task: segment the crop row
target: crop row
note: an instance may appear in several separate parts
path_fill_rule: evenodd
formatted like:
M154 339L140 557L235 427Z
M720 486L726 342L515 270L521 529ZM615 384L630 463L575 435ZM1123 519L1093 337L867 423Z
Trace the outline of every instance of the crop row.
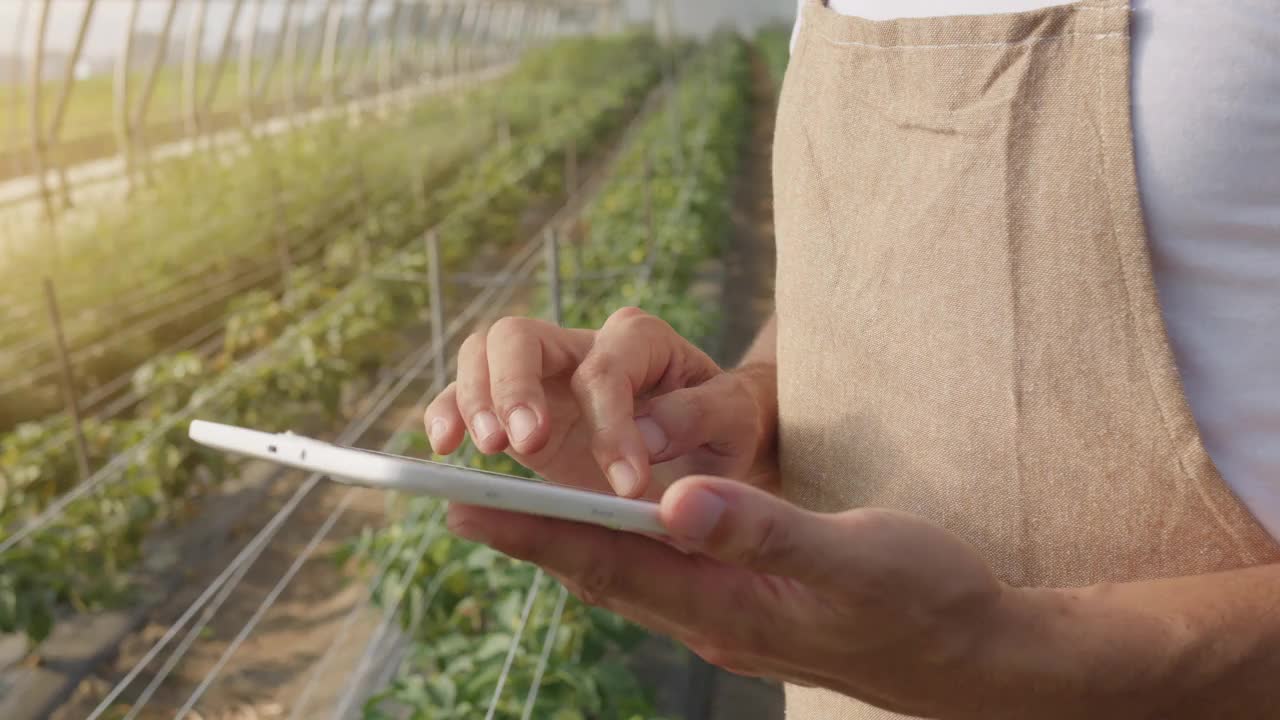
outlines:
M302 420L336 419L342 412L341 398L367 381L365 371L380 366L397 347L397 330L421 321L428 294L423 286L379 279L383 274L422 265L423 249L408 240L421 237L424 226L412 203L384 203L363 220L360 231L371 234L369 262L356 271L329 275L322 271L292 281L288 298L269 300L270 312L251 297L228 320L228 350L212 363L187 355L155 359L141 375L148 399L140 418L86 425L95 464L112 459L91 481L102 480L93 492L70 503L49 524L0 555L0 630L20 630L38 639L48 632L58 609L94 607L118 599L127 587L125 569L137 561L148 528L189 511L232 470L218 454L194 448L184 436L185 420L198 410L203 417L269 429L283 429ZM446 259L455 263L483 245L508 246L520 232L519 217L563 193L562 157L571 144L588 154L616 129L656 77L658 57L651 53L614 72L609 83L580 92L573 105L536 127L520 142L494 148L467 165L431 198L449 213L436 227ZM9 526L23 522L66 488L74 475L63 451L47 448L47 439L20 431L4 441L7 490L0 516ZM330 249L332 257L344 253L341 242Z
M646 634L616 616L571 599L531 567L446 534L438 524L407 519L365 534L348 551L368 564L390 564L376 591L380 603L397 617L412 644L400 673L364 706L367 720L403 717L472 718L484 715L500 682L494 718L650 718L654 708L624 658ZM564 285L578 290L564 299L566 325L597 328L613 309L634 304L663 317L688 338L706 338L716 322L716 310L691 297L695 266L721 253L728 227L727 202L747 134L749 80L747 50L740 38L721 35L693 61L663 111L642 129L616 166L615 175L585 212L588 239L561 254ZM506 456L482 457L471 453L473 467L529 476ZM427 518L436 512L438 501L418 498L404 502L407 518ZM418 437L417 449L426 450L426 442Z
M507 76L472 89L428 98L410 113L352 126L338 120L245 144L246 151L219 155L202 154L171 162L158 172L156 181L119 208L88 216L82 227L60 227L62 244L78 248L53 268L77 385L86 394L220 317L236 292L256 285L279 292L285 267L316 264L329 244L355 245L355 257L365 260L367 233L360 223L369 208L396 202L417 213L438 213L443 203L423 203L449 184L461 167L505 136L517 143L547 119L574 103L582 90L612 81L600 68L635 64L651 53L650 43L638 35L625 40L575 39L536 51ZM24 272L6 279L6 321L0 324L0 365L6 373L0 384L0 428L43 415L62 406L55 381L58 372L39 286L38 261L13 263Z

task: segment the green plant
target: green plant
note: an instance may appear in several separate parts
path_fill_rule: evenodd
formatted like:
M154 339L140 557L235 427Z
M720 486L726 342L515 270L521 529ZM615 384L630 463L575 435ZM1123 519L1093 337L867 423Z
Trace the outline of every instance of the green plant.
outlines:
M428 202L379 206L359 226L378 237L365 267L352 272L345 262L296 277L284 299L258 293L242 298L228 319L228 346L213 361L196 363L188 356L154 358L134 379L148 395L140 418L91 424L107 440L91 447L91 465L99 468L112 459L121 466L120 476L68 505L49 525L0 556L0 630L20 630L40 640L50 627L47 617L66 608L87 609L114 602L126 580L122 572L137 559L145 533L159 520L179 516L231 469L216 454L193 446L185 436L182 412L198 406L205 417L268 429L282 429L302 419L338 419L344 390L363 380L362 370L385 362L400 329L421 319L427 294L417 285L379 279L388 272L424 267L424 251L407 240L422 236L425 219L433 217ZM509 219L562 190L559 159L570 142L589 152L623 121L638 96L656 78L656 61L641 59L600 86L574 92L575 102L550 121L532 126L521 142L497 147L466 167L440 193L462 204L455 208L440 202L435 211L446 217L439 230L445 257L458 264L481 242L509 245L516 239L518 226ZM4 473L17 478L6 491L0 521L11 527L33 516L75 478L65 451L48 441L66 427L56 420L37 426L23 426L0 441ZM142 445L159 427L163 435ZM429 207L417 216L406 209Z
M401 521L364 534L347 548L341 559L354 558L367 564L390 560L390 571L375 589L378 602L397 608L399 622L415 641L402 673L365 705L366 720L397 718L472 718L486 711L507 652L519 635L512 668L495 709L497 718L520 718L530 686L536 681L544 641L551 644L532 717L564 719L652 717L654 708L623 660L645 633L611 614L570 600L557 618L554 607L561 596L544 589L538 593L522 633L517 622L524 600L537 582L534 568L514 562L489 549L448 537L437 524ZM565 310L572 326L598 327L615 307L634 303L664 317L689 338L705 338L715 322L715 313L690 296L694 265L719 253L727 226L727 197L746 135L747 59L744 43L732 36L719 38L694 61L665 112L649 120L620 158L614 175L585 213L591 240L565 251L562 272L567 284L582 291L566 299ZM529 476L507 456L486 457L470 454L470 464L478 468ZM673 138L669 114L696 104L700 111L690 131ZM600 281L601 273L642 265L651 261L649 276ZM428 517L437 502L420 498L406 501L405 517ZM649 167L648 192L634 181ZM414 449L426 450L426 440L416 435ZM421 543L427 548L419 557L412 549ZM653 237L649 236L649 212L654 216Z

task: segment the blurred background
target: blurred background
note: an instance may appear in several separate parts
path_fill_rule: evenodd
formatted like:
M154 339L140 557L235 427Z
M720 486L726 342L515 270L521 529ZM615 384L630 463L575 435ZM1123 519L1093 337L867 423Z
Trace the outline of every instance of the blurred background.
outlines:
M276 431L292 429L349 445L430 457L419 426L423 405L448 382L461 338L503 314L532 315L579 327L597 327L616 308L634 304L663 317L725 365L736 361L771 308L773 259L770 147L795 0L3 0L0 4L0 718L328 718L780 719L779 688L713 670L683 648L579 602L538 570L449 536L436 500L334 485L324 478L224 456L189 443L186 424L197 417ZM445 461L527 476L523 467L466 449Z

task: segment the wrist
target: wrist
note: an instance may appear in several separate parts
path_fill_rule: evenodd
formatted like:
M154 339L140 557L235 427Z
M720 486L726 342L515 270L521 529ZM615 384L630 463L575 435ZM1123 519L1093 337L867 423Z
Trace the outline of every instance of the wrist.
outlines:
M1131 719L1153 717L1159 707L1167 705L1175 669L1186 641L1174 622L1126 603L1120 586L1102 585L1081 588L1056 589L1008 587L984 632L984 640L976 645L975 682L985 677L992 686L988 699L1007 709L1007 717L1075 718L1084 717Z

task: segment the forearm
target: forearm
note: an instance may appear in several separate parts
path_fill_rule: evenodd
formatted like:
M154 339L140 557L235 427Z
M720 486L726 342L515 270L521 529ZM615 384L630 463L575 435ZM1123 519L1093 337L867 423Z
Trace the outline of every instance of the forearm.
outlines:
M1268 565L1215 574L1067 590L1010 590L1007 616L990 645L985 669L1018 700L1017 704L1041 717L1078 717L1082 711L1093 717L1156 718L1259 717L1280 705L1280 565Z

